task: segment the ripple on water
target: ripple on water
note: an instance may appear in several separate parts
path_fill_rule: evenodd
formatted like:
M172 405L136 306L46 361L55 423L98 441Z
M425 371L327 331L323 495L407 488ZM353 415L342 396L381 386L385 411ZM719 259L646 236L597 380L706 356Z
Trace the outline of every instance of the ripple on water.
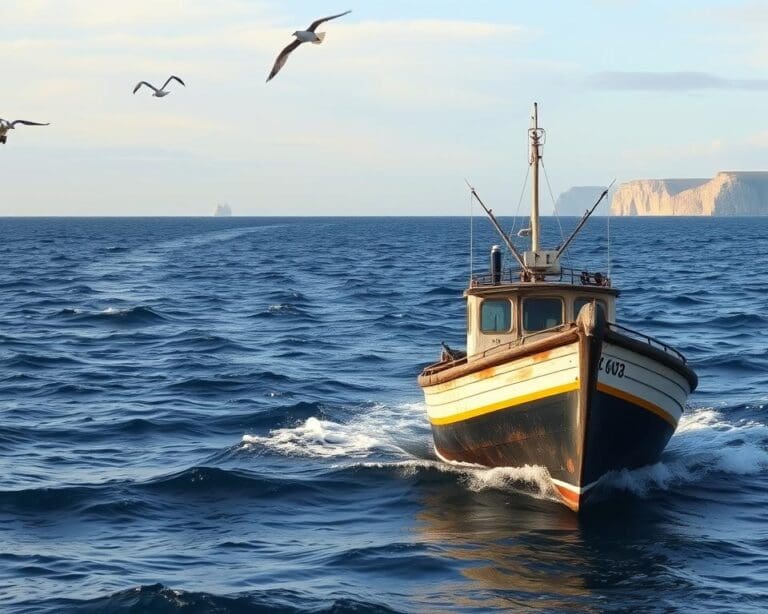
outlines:
M658 465L608 476L599 487L602 498L589 516L577 517L555 502L551 479L543 467L487 468L443 462L435 456L416 373L438 355L440 340L460 348L464 342L464 291L470 268L467 218L305 219L234 218L80 219L4 219L0 346L1 456L0 491L0 596L9 612L219 612L515 611L668 610L761 611L768 574L768 512L767 279L741 266L744 252L766 256L758 238L768 234L768 220L611 219L613 283L621 290L618 320L684 350L700 376L700 386ZM569 265L609 269L604 220L593 220L570 250ZM474 272L487 266L487 247L497 241L487 223L475 220ZM541 232L548 243L560 240L556 222L546 217ZM566 232L578 220L561 220Z

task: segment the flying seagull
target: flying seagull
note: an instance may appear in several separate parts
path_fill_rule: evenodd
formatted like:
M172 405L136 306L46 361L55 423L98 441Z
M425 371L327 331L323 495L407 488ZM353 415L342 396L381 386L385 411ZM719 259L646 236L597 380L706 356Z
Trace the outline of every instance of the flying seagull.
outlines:
M27 125L34 126L46 126L50 123L41 123L33 122L25 120L18 120L10 121L0 118L0 144L5 144L7 140L7 132L15 128L17 124Z
M323 23L349 14L351 9L342 13L322 18L311 23L307 30L294 32L293 35L297 38L283 49L278 56L268 77L267 82L274 78L282 68L286 62L290 53L303 43L310 42L314 44L319 44L323 42L325 36L325 32L315 33L316 28Z
M141 81L135 86L133 90L133 95L139 90L142 85L144 85L148 87L154 91L153 96L160 98L167 95L171 92L165 89L172 80L179 82L183 87L185 84L179 77L171 75L166 81L161 88L157 88L145 81Z

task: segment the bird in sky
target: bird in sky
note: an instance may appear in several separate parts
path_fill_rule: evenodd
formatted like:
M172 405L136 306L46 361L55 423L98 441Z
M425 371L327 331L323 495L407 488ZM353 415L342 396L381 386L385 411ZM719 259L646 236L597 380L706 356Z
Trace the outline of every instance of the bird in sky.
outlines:
M0 118L0 144L5 144L7 140L7 134L9 130L15 129L16 125L18 124L34 126L46 126L50 123L41 123L33 122L25 120L18 120L10 121Z
M166 81L161 88L157 88L145 81L141 81L135 86L133 90L134 95L140 88L143 85L148 87L154 91L153 96L156 97L161 98L169 94L171 92L165 89L169 84L170 82L174 80L178 82L183 86L185 86L184 80L183 82L179 77L171 75Z
M322 18L315 21L305 30L300 30L293 33L296 39L283 49L278 56L270 73L267 79L268 82L275 77L285 64L290 54L303 43L310 42L314 44L319 44L323 42L325 36L325 32L316 33L315 31L318 26L327 21L341 17L351 13L351 9L342 13Z

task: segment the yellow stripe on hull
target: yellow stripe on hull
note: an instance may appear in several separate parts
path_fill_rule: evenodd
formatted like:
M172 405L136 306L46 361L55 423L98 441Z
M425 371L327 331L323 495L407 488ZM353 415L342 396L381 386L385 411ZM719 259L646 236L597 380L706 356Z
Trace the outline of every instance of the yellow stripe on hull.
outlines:
M511 407L520 405L555 395L578 390L580 381L576 380L575 381L562 385L538 391L481 407L476 408L463 412L440 418L430 418L430 423L434 425L440 425L451 424Z
M597 387L598 391L614 396L638 406L660 417L676 428L677 422L669 413L660 407L644 399L614 387L598 382Z

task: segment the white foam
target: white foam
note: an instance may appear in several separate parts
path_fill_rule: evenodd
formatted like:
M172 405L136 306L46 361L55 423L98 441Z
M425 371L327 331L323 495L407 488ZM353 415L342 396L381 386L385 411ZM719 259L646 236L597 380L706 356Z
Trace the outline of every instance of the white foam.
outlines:
M297 308L291 304L273 304L268 307L267 312L275 314L280 314L285 313L292 314L297 312Z
M722 471L729 473L743 475L751 475L760 473L766 468L768 468L768 451L758 445L750 443L745 443L734 450L730 450L719 459L717 468Z
M422 470L434 470L455 475L468 490L475 492L486 490L527 494L538 498L559 501L559 497L546 467L526 465L521 467L500 467L490 468L468 463L439 460L414 459L391 462L376 462L362 463L362 466L383 468L390 467L398 468L405 477L411 477Z
M372 436L366 429L357 428L355 424L343 424L312 417L297 426L273 430L263 437L259 435L243 435L243 444L258 444L289 456L312 456L326 458L339 456L348 457L365 457L376 449L389 447L381 438Z
M404 405L399 408L377 405L371 408L367 408L351 422L343 423L311 417L296 426L272 430L265 436L245 434L241 441L247 446L255 444L272 449L282 454L324 458L337 457L348 457L357 458L366 457L375 452L385 451L399 457L411 456L398 445L398 438L414 426L413 406ZM419 412L421 422L426 420L423 413Z
M737 475L750 475L759 473L768 468L768 425L749 420L729 422L724 415L712 408L703 408L684 415L677 430L664 454L673 459L631 471L626 470L609 475L601 482L607 487L630 491L643 497L656 489L666 490L677 485L699 482L709 478L714 472Z
M396 406L379 405L357 409L353 420L343 423L311 417L298 425L274 430L265 435L243 435L242 446L246 449L259 445L285 455L321 458L348 459L352 462L341 462L339 466L395 467L405 476L412 476L422 470L434 470L454 474L469 491L481 491L487 489L528 494L538 498L560 500L546 468L535 466L488 468L472 464L429 459L417 456L403 449L407 442L416 442L425 450L432 444L424 403L413 403ZM717 472L738 475L756 474L768 468L768 425L752 421L729 422L721 413L710 407L685 414L660 463L634 470L617 471L601 480L601 487L630 491L644 497L656 490L665 490L687 483L698 482ZM359 463L360 459L383 455L387 459Z
M376 447L377 442L374 438L358 433L354 433L340 424L310 416L303 424L293 427L272 430L267 436L249 435L243 435L242 442L247 445L257 444L290 456L310 456L319 457L352 456L366 455L371 449Z
M518 492L522 491L539 497L557 500L556 490L549 473L545 467L525 465L521 467L503 467L465 470L467 478L467 485L470 490L475 491L490 489L506 491L511 490Z

